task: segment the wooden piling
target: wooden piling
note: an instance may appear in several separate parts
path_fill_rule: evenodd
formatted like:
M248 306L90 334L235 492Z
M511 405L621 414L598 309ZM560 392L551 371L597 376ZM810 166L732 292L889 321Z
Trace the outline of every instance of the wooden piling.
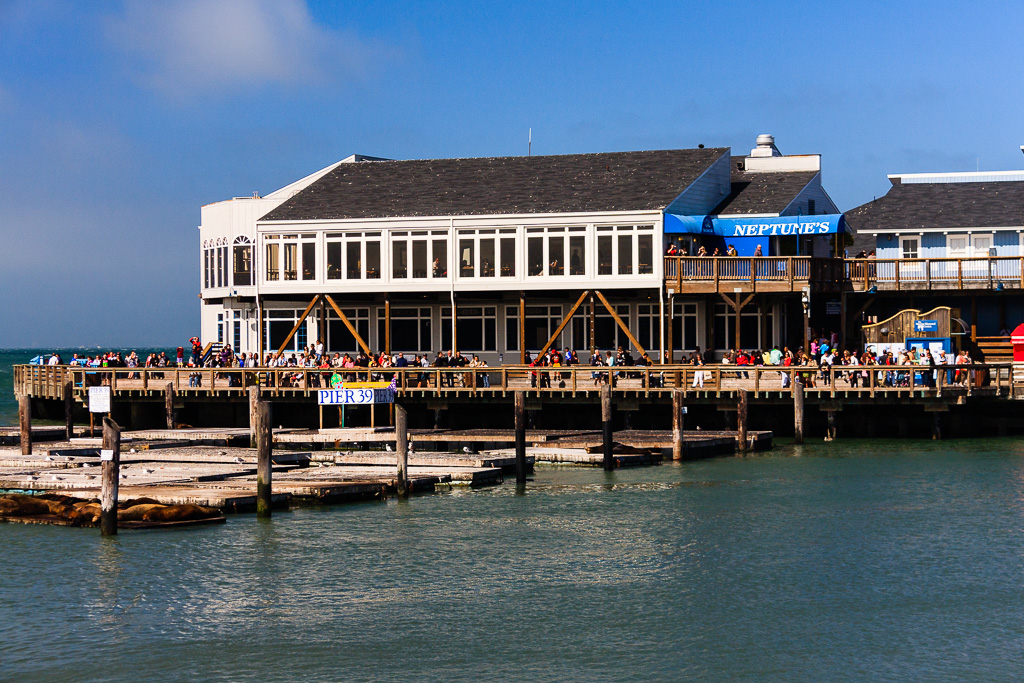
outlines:
M614 467L613 452L613 444L611 392L611 388L608 384L601 387L601 411L603 430L603 466L606 471L611 471Z
M682 460L684 456L684 426L683 409L684 391L675 388L672 392L672 454L673 460Z
M257 405L260 401L261 395L259 386L253 386L248 388L249 410L250 440L250 448L256 448L256 411Z
M174 409L174 383L168 382L165 386L165 404L166 426L167 429L172 430L175 428Z
M257 517L271 517L272 465L271 461L272 453L272 407L270 403L265 401L259 401L256 406L257 477Z
M798 377L793 383L794 415L794 443L801 444L804 442L804 386L802 380Z
M941 413L937 411L933 412L932 439L935 440L942 440L941 429Z
M397 480L396 484L397 494L401 499L409 496L408 478L407 474L408 468L408 447L407 410L402 406L394 403L397 461Z
M827 418L827 429L825 439L825 441L830 442L836 438L836 410L830 410L826 412Z
M517 486L523 486L526 482L526 438L525 391L517 390L514 394L514 421L515 443L516 478Z
M744 453L748 450L747 425L748 400L747 391L743 389L738 390L737 419L737 428L738 448L739 452Z
M33 447L31 427L31 398L26 393L18 397L19 415L20 435L21 451L22 455L31 455Z
M74 406L73 387L73 382L69 381L64 385L64 402L66 430L66 438L69 442L74 436L73 410Z
M117 509L119 482L120 444L120 428L110 417L104 417L102 421L103 426L102 435L102 469L100 530L102 536L111 536L117 534Z

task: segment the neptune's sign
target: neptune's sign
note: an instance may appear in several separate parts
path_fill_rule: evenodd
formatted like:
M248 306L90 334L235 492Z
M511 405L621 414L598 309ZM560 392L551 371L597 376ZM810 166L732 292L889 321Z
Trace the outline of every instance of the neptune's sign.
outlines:
M724 238L786 236L802 236L841 233L845 232L845 220L842 214L745 218L725 218L709 215L686 215L664 214L664 230L666 234L699 234L720 236Z

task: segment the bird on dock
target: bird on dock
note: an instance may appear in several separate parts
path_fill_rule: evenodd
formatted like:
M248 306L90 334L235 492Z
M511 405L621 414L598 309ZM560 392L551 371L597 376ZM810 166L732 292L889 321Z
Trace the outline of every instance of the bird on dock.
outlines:
M52 475L51 479L54 481L61 481L65 478L56 475Z
M387 452L392 452L393 450L390 444L385 444L385 448Z
M128 474L127 473L123 473L119 475L121 479L126 479L128 478Z
M467 454L471 453L471 449L467 446L464 446L462 450L463 450L463 452Z
M129 451L129 453L133 454L137 453L137 450L135 448L131 448Z
M143 471L147 474L151 474L154 473L155 470L151 469L146 469Z
M235 463L241 464L245 462L243 457L236 457L234 460Z
M37 476L31 475L27 477L28 482L29 481L34 481L38 480L39 477Z
M46 461L52 461L55 459L51 456L45 456L44 459Z

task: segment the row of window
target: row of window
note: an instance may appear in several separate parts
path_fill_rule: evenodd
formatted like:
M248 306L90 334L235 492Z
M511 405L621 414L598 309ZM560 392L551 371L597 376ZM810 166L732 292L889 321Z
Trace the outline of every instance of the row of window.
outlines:
M263 278L268 282L319 280L322 248L325 280L380 280L386 266L391 281L405 280L516 278L523 272L529 277L584 277L588 275L649 275L654 273L654 225L625 225L621 226L597 226L592 237L585 226L530 227L525 229L524 249L520 257L520 239L517 228L458 229L452 248L447 230L393 231L385 235L380 231L327 232L322 241L317 233L271 234L263 236ZM204 287L228 287L228 247L204 248ZM253 249L247 238L237 238L233 247L233 285L246 286L253 284Z
M520 340L518 306L460 306L457 324L458 348L465 353L499 351L498 315L505 315L503 351L518 352ZM451 307L441 307L438 321L440 348L434 348L435 323L430 307L392 307L391 312L391 346L393 352L426 353L452 348ZM527 350L536 351L546 343L562 321L563 309L561 305L526 306L524 336ZM594 331L595 346L604 350L630 346L629 339L602 305L595 308ZM301 315L302 310L268 310L264 323L264 338L269 351L279 348ZM673 333L676 349L693 349L697 344L697 304L677 302ZM660 348L660 327L658 304L638 304L636 326L630 330L646 349ZM588 349L590 344L590 313L588 304L583 304L554 344L559 348ZM358 353L360 348L355 338L334 312L330 311L321 335L329 352ZM342 308L344 313L364 341L370 342L371 312L369 308ZM720 304L715 310L716 333L720 339L731 339L733 317ZM291 351L301 350L314 340L308 337L309 317L299 328L289 345ZM375 314L377 347L383 348L386 332L383 311L378 309ZM629 305L621 304L615 307L617 315L629 321ZM743 324L759 324L759 315L744 313ZM239 345L236 328L235 349Z

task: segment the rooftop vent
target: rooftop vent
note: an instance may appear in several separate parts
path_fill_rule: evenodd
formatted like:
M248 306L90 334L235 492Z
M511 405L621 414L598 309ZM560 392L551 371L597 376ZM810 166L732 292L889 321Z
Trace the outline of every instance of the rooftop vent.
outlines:
M775 140L773 135L767 134L760 134L756 140L756 147L750 151L750 157L767 157L782 156L781 153L775 145Z

